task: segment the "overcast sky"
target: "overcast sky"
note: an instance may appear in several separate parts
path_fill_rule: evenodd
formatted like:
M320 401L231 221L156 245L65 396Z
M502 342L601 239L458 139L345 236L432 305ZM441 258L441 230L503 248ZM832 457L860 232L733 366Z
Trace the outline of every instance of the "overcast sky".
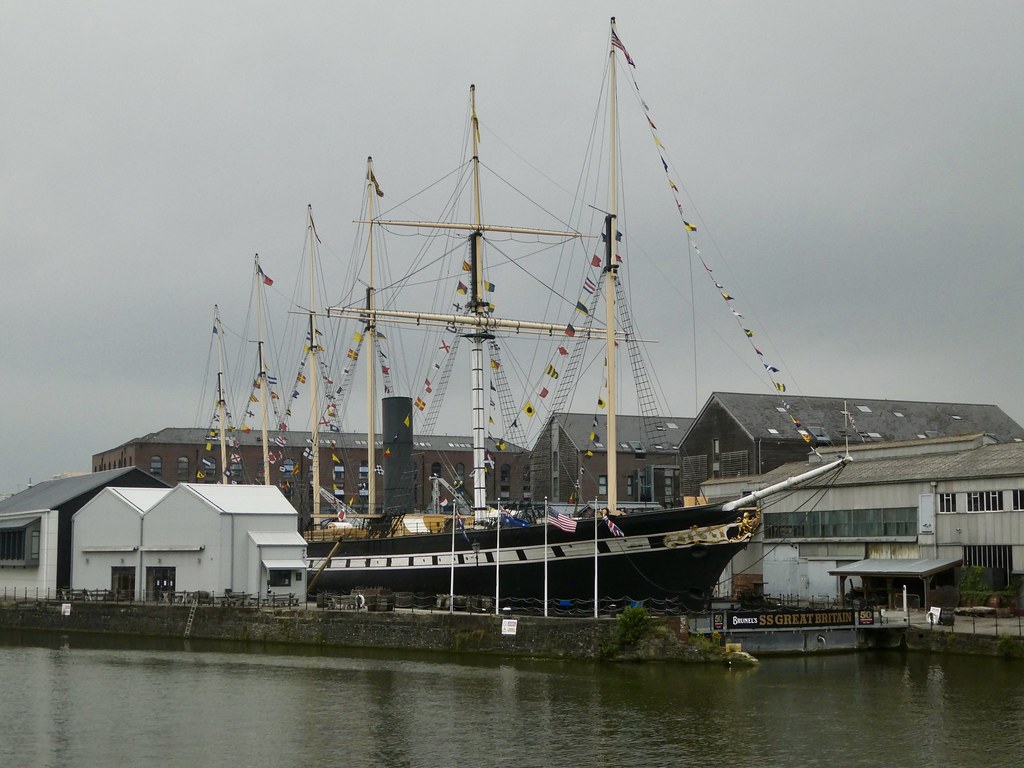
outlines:
M0 390L9 403L3 420L0 495L63 472L89 470L91 455L166 426L207 426L211 308L218 303L228 325L242 325L250 295L252 255L258 252L284 301L301 265L306 205L313 205L327 277L341 283L356 232L367 156L372 154L389 203L425 186L459 163L469 83L477 84L484 158L522 158L560 189L574 189L599 98L611 15L636 64L635 75L699 229L695 239L787 383L788 394L993 403L1024 424L1021 288L1024 284L1024 5L1017 2L600 2L94 2L0 2L0 248L4 257L0 289ZM673 415L691 416L714 390L768 393L770 384L710 281L696 273L692 304L698 314L696 372L691 348L689 272L664 174L629 188L637 223L627 234L627 254L662 260L633 314L669 372L657 374ZM649 135L633 157L661 172ZM664 234L646 221L665 210ZM500 290L530 294L510 279Z

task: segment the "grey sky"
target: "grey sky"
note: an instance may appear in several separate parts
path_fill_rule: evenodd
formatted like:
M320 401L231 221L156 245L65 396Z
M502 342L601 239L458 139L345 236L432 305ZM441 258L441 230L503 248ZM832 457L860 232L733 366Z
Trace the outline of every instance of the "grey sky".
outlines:
M91 454L162 427L194 425L204 383L213 304L219 303L228 324L245 314L254 252L280 285L291 285L300 262L306 204L311 203L337 280L354 238L366 155L373 155L384 187L401 198L457 165L469 82L476 83L489 158L506 144L567 189L574 185L597 100L611 14L637 65L636 77L700 224L700 246L795 394L994 403L1024 423L1021 287L1024 283L1024 55L1024 6L1014 2L647 2L388 3L150 2L29 3L0 0L0 177L3 280L0 284L0 388L7 400L0 494L64 471L87 470ZM696 378L688 343L664 344L688 325L690 310L665 284L689 287L683 258L677 275L637 281L652 319L642 325L669 371L658 374L674 415L692 415L712 390L768 392L763 374L705 276L695 273L699 322ZM648 215L666 211L666 231L676 233L663 176L631 188L632 254L660 254L680 245L646 226ZM643 132L639 162L658 165Z

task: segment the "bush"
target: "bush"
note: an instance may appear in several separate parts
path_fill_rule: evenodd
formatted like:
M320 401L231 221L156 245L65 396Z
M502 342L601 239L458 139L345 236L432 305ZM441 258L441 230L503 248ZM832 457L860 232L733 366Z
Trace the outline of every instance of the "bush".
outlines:
M623 609L618 618L618 640L621 647L634 645L642 639L649 633L652 623L652 618L646 608L642 606L631 606Z

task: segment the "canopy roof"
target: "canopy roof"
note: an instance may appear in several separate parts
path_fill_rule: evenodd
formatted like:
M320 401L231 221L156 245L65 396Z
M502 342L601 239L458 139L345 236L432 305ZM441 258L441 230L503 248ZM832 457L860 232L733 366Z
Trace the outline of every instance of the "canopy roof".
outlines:
M859 576L864 577L915 577L924 578L962 565L962 558L945 558L943 559L866 559L830 570L831 575Z

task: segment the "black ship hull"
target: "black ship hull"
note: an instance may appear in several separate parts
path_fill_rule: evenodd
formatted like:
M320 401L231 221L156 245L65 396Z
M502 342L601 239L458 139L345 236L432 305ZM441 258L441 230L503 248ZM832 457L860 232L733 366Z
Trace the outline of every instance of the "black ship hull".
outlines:
M735 511L725 512L718 505L629 514L616 519L624 535L616 537L599 518L596 533L594 519L578 520L576 532L566 532L552 525L537 524L526 527L502 527L500 534L493 527L440 533L343 540L325 566L324 561L334 549L335 541L309 542L310 578L314 591L344 593L364 588L382 587L397 592L447 595L454 588L454 594L494 596L499 581L499 600L522 599L544 600L545 592L549 601L593 600L596 559L598 600L673 600L688 611L706 608L721 575L733 556L745 547L757 523Z

